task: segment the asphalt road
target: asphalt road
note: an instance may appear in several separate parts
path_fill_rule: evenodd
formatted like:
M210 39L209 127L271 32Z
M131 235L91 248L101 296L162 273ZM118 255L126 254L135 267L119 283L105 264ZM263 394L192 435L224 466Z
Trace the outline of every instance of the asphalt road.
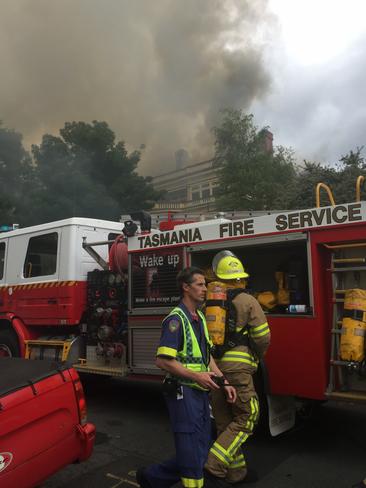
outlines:
M67 467L44 483L43 488L118 488L137 487L133 473L137 467L169 457L174 451L166 409L158 386L142 383L134 384L124 381L86 376L83 380L87 398L89 418L97 427L97 438L93 456L87 462ZM259 433L253 436L247 445L246 454L248 464L257 470L260 478L257 483L244 485L259 488L351 488L352 484L366 476L366 406L335 403L326 403L299 421L293 430L275 438Z

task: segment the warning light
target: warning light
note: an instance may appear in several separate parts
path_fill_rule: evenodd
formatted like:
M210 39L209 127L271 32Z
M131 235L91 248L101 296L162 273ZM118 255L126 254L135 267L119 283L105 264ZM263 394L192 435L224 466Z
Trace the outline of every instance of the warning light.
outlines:
M0 225L0 233L2 232L6 232L14 230L19 228L19 224L13 224L9 225Z

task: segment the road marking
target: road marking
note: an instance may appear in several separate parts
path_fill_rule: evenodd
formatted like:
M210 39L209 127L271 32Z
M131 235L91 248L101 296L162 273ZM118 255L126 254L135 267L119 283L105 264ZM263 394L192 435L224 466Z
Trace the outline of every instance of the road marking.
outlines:
M133 486L138 488L141 486L135 482L129 480L121 477L119 477L110 473L108 473L107 472L106 477L116 480L118 480L118 483L112 486L111 488L116 488L120 486L121 486L122 483L126 483L131 486Z

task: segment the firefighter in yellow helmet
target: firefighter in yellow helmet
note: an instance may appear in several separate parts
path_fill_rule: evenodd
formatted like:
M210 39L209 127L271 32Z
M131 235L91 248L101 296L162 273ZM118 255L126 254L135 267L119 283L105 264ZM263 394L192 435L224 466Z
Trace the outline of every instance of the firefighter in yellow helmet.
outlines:
M212 264L213 270L219 281L225 283L227 291L226 310L226 325L224 345L217 347L215 360L227 381L237 389L237 398L234 404L227 404L223 389L212 391L212 408L217 428L218 436L211 448L205 468L209 475L220 484L221 480L225 480L230 483L236 483L242 481L254 481L258 478L254 470L248 471L245 458L241 447L252 433L259 416L259 404L252 377L257 369L258 363L267 350L270 343L270 331L264 312L256 299L245 291L246 280L249 276L240 260L231 251L222 251L215 256Z

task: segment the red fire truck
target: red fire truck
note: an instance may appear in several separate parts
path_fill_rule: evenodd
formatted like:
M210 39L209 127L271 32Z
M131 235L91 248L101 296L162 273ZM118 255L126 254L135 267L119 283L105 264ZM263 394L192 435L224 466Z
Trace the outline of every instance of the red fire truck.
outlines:
M142 214L139 226L132 220L124 224L92 219L74 218L0 234L0 354L36 358L69 359L79 371L133 378L157 378L161 373L154 364L162 319L180 299L174 278L184 266L193 265L209 271L214 255L220 250L231 249L242 261L250 276L248 286L252 293L276 296L278 289L277 272L286 277L288 302L268 305L267 311L273 341L261 369L272 417L272 431L276 434L276 424L293 425L293 399L325 400L330 398L366 401L366 370L364 360L343 360L340 354L344 295L350 289L366 289L366 201L346 204L254 216L231 220L222 216L211 220L186 223L171 221L163 230L151 229L146 215Z

